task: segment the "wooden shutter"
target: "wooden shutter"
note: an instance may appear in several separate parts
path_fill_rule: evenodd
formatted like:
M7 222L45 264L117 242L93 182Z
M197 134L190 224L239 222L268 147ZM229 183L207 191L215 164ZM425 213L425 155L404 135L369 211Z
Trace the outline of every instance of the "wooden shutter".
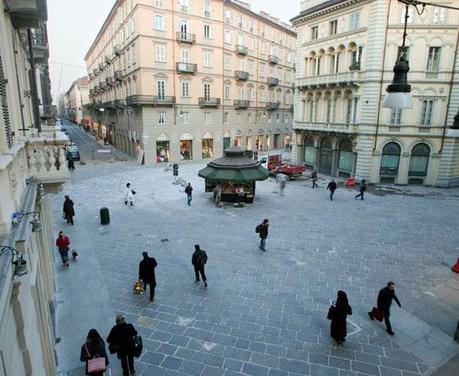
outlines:
M7 144L10 149L13 145L13 137L10 120L9 115L7 96L6 87L6 78L4 74L1 55L0 58L0 102L5 129L6 137Z

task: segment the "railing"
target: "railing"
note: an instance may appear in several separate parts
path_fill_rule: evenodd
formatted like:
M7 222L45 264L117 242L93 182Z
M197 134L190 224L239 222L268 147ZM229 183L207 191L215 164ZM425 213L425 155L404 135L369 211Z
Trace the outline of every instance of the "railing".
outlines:
M122 99L115 99L114 102L114 106L117 108L124 108L126 105L126 100Z
M105 101L107 102L103 102L101 107L105 109L115 109L116 107L114 101Z
M40 117L43 118L54 118L55 116L54 110L52 105L43 105L42 107L41 105L41 110Z
M220 98L206 98L200 97L198 100L199 105L201 108L212 107L218 107L220 104Z
M39 21L46 21L47 17L46 2L35 0L20 1L14 0L6 0L7 9L12 21L13 26L17 29L21 29L34 28Z
M105 81L103 81L99 83L99 87L101 90L105 90L107 87L107 85Z
M187 32L182 32L178 31L180 32L176 32L176 40L179 42L187 43L191 43L191 44L195 43L195 34L185 33Z
M249 76L249 73L244 71L236 70L234 73L235 79L238 80L243 81L248 80Z
M114 72L114 76L115 80L120 81L122 81L123 74L121 70L117 70Z
M97 68L96 67L93 71L93 73L96 77L100 72L101 71Z
M248 48L242 45L236 45L236 53L240 55L247 55L248 53Z
M113 86L115 84L115 80L114 77L107 77L105 82L107 82L105 83L109 86Z
M273 111L279 109L280 103L278 102L267 102L266 105L266 110L271 111Z
M361 63L358 61L354 61L349 68L349 70L360 70L361 68Z
M322 86L335 85L358 85L359 81L360 73L355 71L349 72L336 73L324 75L319 75L307 77L300 78L296 80L296 87L303 88Z
M279 85L279 79L274 77L269 77L268 76L267 81L268 86L275 86Z
M241 109L248 108L250 104L250 101L248 100L235 99L233 102L234 107L238 109Z
M194 74L197 70L197 64L191 63L176 62L176 71L179 73L187 73Z
M126 104L129 106L144 106L148 105L153 106L173 106L175 103L175 96L160 96L154 95L156 96L140 95L133 95L126 98Z
M269 55L268 58L269 63L272 64L278 64L279 62L279 58L277 56L273 55Z

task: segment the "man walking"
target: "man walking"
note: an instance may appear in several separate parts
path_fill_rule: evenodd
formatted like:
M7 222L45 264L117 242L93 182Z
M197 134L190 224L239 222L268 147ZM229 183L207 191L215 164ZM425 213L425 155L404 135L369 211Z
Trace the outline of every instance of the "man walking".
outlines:
M64 267L69 267L68 256L70 241L68 237L64 235L64 231L60 231L59 234L58 238L56 240L56 245L60 254Z
M266 244L266 240L268 236L269 219L264 219L263 222L256 227L256 233L258 233L260 238L260 243L259 247L261 250L266 252L265 246Z
M133 201L134 195L137 193L131 188L131 184L127 182L126 187L126 191L125 198L124 202L127 207L129 202L130 206L134 206Z
M311 172L312 184L313 182L312 188L318 187L317 180L317 171L315 170L313 170L312 174Z
M75 214L74 209L74 203L67 194L65 197L65 200L63 206L64 219L68 220L67 221L67 223L70 223L71 225L75 225L74 224L73 218Z
M327 188L330 192L330 201L333 201L333 196L337 187L337 185L334 179L333 179L328 183Z
M190 182L189 182L185 189L185 192L187 196L187 200L188 206L191 206L192 197L192 193L193 189Z
M146 285L149 284L150 286L150 302L153 302L154 298L156 284L155 275L155 268L157 265L155 258L148 256L148 252L142 252L143 260L139 264L139 280L142 280L146 290Z
M361 200L364 200L364 192L366 191L367 187L366 181L367 180L363 179L362 180L359 187L359 194L355 196L355 200L356 199L359 197L361 197Z
M395 294L395 283L391 281L387 283L387 286L380 290L378 295L377 302L377 307L383 314L387 333L393 336L395 334L392 329L389 317L390 317L390 307L393 299L401 309L401 305L399 300ZM374 320L373 312L367 312L371 320Z
M207 287L207 281L204 269L205 265L207 261L207 255L205 251L200 249L200 247L197 243L195 246L195 250L192 256L192 265L194 266L195 276L196 278L194 283L199 284L200 281L199 274L201 275L203 282L205 287Z

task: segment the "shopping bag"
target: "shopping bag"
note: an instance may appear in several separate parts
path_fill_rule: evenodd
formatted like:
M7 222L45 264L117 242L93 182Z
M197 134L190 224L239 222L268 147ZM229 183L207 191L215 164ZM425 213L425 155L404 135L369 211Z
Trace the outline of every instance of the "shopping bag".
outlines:
M377 307L373 307L373 308L371 313L374 318L379 321L383 321L384 315L382 311L383 310L378 309Z
M143 294L144 290L144 286L143 282L139 280L140 281L135 282L133 288L133 294Z
M88 359L87 362L87 372L88 374L104 372L106 369L106 365L105 358L103 357L96 357L98 358Z

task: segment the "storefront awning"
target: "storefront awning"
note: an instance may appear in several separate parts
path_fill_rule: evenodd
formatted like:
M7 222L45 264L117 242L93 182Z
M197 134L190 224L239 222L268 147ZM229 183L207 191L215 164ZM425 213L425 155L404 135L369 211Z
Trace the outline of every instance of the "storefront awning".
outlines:
M185 133L181 135L179 139L181 140L179 141L192 140L194 139L192 135L188 133Z
M259 180L264 180L268 178L269 173L264 167L260 166L258 168L244 169L218 169L208 166L203 169L199 171L198 175L203 178L213 181L229 181L240 184L242 183L253 182Z
M166 134L162 133L158 136L157 141L169 141L169 137Z

